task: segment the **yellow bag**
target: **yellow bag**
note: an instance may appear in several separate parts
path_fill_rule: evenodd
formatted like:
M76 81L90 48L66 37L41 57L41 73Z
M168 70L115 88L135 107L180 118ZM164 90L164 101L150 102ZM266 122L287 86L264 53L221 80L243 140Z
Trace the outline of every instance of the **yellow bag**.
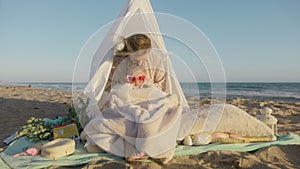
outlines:
M77 127L75 123L71 123L71 124L60 126L54 127L53 130L53 135L54 139L61 138L69 138L75 140L79 139L80 137L79 138L79 133Z

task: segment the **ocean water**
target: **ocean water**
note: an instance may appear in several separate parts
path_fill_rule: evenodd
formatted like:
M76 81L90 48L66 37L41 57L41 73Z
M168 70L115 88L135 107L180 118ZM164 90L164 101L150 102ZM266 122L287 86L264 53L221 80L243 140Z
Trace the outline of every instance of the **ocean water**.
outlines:
M300 83L226 83L226 98L240 98L260 100L268 100L290 102L300 102ZM182 90L186 96L190 96L207 98L211 97L213 92L217 96L222 94L221 90L212 91L210 83L181 83ZM53 89L55 90L72 91L72 87L72 83L2 83L1 86L26 86L30 85L35 88L39 88L49 90ZM73 91L82 91L86 85L86 83L75 83L73 86ZM215 86L223 86L218 84Z
M230 99L235 98L239 98L259 100L268 100L288 102L300 102L300 83L226 83L226 98ZM184 92L186 96L190 96L211 97L212 92L210 83L197 83L197 85L188 83L182 83L181 85ZM195 95L195 89L199 91ZM220 94L217 90L216 94Z

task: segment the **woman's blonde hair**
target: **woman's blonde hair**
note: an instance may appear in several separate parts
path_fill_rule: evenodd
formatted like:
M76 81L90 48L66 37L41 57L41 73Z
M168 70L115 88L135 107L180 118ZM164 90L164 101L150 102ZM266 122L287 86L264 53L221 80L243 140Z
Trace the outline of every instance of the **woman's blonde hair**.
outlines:
M147 35L143 34L136 34L129 37L123 39L124 47L123 49L119 50L118 49L115 53L116 56L121 56L126 57L131 54L138 51L147 49L151 48L151 41L149 37Z

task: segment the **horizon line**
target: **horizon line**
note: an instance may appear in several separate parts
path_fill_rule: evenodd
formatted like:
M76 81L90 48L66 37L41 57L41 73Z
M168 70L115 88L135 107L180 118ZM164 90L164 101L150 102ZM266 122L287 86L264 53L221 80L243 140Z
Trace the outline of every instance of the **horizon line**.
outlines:
M234 81L218 82L202 81L192 82L194 81L179 81L179 83L300 83L300 81ZM64 81L36 81L20 82L10 82L0 81L0 85L7 84L12 84L17 83L15 84L26 83L30 84L35 83L76 83L74 84L79 83L89 83L87 82L80 82Z

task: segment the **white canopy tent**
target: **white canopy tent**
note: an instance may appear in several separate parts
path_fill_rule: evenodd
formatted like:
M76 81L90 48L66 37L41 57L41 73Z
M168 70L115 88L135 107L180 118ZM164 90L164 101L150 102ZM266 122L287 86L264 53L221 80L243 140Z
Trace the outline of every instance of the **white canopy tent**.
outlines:
M167 75L165 79L165 93L177 95L180 106L177 108L178 116L174 117L172 121L170 121L170 125L166 124L162 126L160 133L150 138L151 137L136 138L125 135L120 136L134 146L139 147L142 145L147 144L146 150L148 155L152 155L156 156L162 153L166 153L168 158L173 156L176 140L182 140L190 131L197 116L197 111L191 112L188 104L175 73L170 59L168 54L164 40L159 28L158 23L150 3L149 0L129 0L121 12L117 20L114 21L112 26L109 30L101 44L95 53L92 64L90 75L90 80L83 93L89 98L89 104L87 105L86 112L91 121L87 122L79 119L82 125L85 129L87 135L92 139L89 141L101 147L106 147L108 151L118 155L123 156L124 150L121 148L116 149L115 147L123 147L123 141L118 138L109 138L117 141L113 144L116 146L104 145L101 143L110 141L106 140L100 140L96 138L103 137L101 133L95 133L95 126L105 120L99 108L99 102L101 102L106 94L105 87L107 85L109 76L112 68L115 49L116 44L125 38L135 34L146 34L151 40L151 52L159 56ZM163 143L159 147L155 146L157 142ZM105 128L98 127L103 131Z
M97 103L99 102L103 94L105 86L108 80L109 74L112 67L112 62L115 48L114 47L122 38L127 37L134 34L141 33L147 34L150 37L153 49L159 52L165 66L165 71L167 71L170 76L167 80L167 88L165 92L170 93L176 94L181 97L182 104L185 109L189 109L186 99L183 93L175 73L170 59L167 53L166 46L159 28L158 23L149 0L129 0L125 5L120 14L117 20L115 20L111 28L97 50L93 59L90 75L90 80L84 92L88 95L90 99L90 103L88 108L89 116L93 118L93 114L99 112Z

